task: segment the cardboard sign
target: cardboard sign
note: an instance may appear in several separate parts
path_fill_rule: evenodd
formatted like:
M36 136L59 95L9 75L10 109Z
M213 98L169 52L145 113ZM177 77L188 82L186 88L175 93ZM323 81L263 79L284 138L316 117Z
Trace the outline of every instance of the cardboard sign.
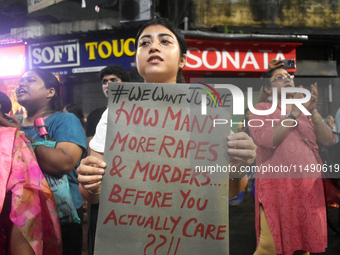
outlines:
M210 89L202 85L174 84L120 83L109 83L109 105L108 122L104 158L108 165L102 183L95 247L95 255L107 254L108 250L120 255L143 254L167 254L172 255L187 254L229 254L228 197L228 174L229 158L227 152L226 138L230 132L230 127L223 125L214 126L214 119L230 119L232 110L232 98L228 90L216 91L219 95L210 96L206 102L208 106L206 115L201 114L201 95ZM215 99L221 103L215 104Z

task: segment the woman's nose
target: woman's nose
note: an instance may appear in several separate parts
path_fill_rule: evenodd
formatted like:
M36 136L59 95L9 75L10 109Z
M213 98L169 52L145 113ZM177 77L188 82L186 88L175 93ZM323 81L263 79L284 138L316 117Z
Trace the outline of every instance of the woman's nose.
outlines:
M25 77L22 77L19 81L18 85L20 86L21 85L26 85L27 83L27 81Z
M158 51L159 53L159 50L156 44L157 43L152 43L150 46L150 48L149 53L153 53Z

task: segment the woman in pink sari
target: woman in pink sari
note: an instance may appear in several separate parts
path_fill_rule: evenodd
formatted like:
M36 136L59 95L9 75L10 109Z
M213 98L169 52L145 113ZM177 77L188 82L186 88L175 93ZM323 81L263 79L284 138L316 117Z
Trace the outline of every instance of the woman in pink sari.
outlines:
M21 255L32 254L40 255L45 254L61 254L61 238L59 221L52 193L38 165L33 152L28 146L29 142L25 137L24 133L19 131L15 126L20 125L14 118L4 114L11 110L11 104L9 99L4 93L0 92L0 157L1 161L0 168L0 254L12 255L19 254ZM11 124L8 119L13 121Z

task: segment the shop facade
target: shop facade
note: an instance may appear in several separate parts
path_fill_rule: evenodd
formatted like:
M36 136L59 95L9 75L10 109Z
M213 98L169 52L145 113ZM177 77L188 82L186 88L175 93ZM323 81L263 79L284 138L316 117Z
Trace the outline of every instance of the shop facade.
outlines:
M93 109L106 105L106 99L103 95L99 78L97 74L103 68L109 64L119 64L128 70L133 69L135 64L134 37L137 30L117 30L111 31L43 38L31 39L1 46L2 52L10 53L9 47L20 47L25 54L21 53L21 58L1 55L2 67L0 71L4 74L0 78L1 90L13 94L19 79L25 71L36 67L45 69L58 76L63 85L62 93L64 104L75 103L81 106L86 116ZM209 36L194 35L184 31L188 47L187 56L187 64L183 71L186 82L192 82L201 81L209 83L226 83L235 82L245 93L248 87L253 87L255 99L261 84L260 77L267 70L269 61L274 58L279 59L296 59L297 67L288 70L295 74L297 78L305 78L316 79L319 83L319 102L318 107L323 116L338 107L333 105L337 90L337 74L335 61L312 61L299 52L303 52L304 44L308 41L307 37L274 37L261 38L243 36L237 37L214 38L214 33ZM310 63L314 68L319 69L323 64L328 73L308 71ZM10 67L13 61L21 61L22 70L20 72ZM16 76L10 76L11 72L16 72ZM244 116L235 116L236 120L240 119ZM14 59L6 62L6 58ZM6 72L6 68L11 70Z

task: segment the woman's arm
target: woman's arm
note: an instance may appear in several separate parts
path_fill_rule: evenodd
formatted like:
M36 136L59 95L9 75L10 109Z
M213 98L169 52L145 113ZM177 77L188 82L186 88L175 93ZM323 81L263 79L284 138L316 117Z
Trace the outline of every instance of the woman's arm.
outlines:
M20 123L18 119L13 115L5 114L2 116L1 110L0 112L0 126L8 127L12 127L16 128L20 130ZM9 121L11 120L12 122Z
M295 129L295 126L296 122L291 118L286 116L280 120L278 124L276 124L273 128L273 146L278 146L287 136L291 131ZM300 116L301 112L299 114L291 112L297 118ZM284 118L285 120L285 126L281 125L281 123Z
M248 183L248 179L246 175L245 177L239 180L234 180L230 179L229 184L229 197L234 197L238 195L238 194L244 190Z
M35 253L27 240L17 226L13 224L10 234L10 240L11 254L14 255L34 255Z
M307 103L303 104L306 109L312 114L312 120L316 134L317 140L320 143L325 146L330 146L333 142L333 137L331 128L324 122L321 116L317 111L316 106L318 95L317 83L311 84L311 99ZM285 127L279 123L273 127L273 141L274 147L281 143L283 139L287 136L289 132L296 127L286 127L289 126L294 126L295 121L288 117L284 117L292 120L290 121L286 120ZM291 110L291 114L296 117L297 121L301 114L301 110L295 105L293 105ZM294 98L303 98L303 95L300 93L296 93Z
M333 142L333 136L331 128L324 122L321 116L318 112L316 108L317 101L318 95L318 87L317 83L315 83L310 86L311 92L311 99L306 103L304 105L307 109L312 115L312 120L314 127L316 133L317 141L318 142L325 146L330 146ZM294 104L292 111L297 109L295 108L297 108ZM295 96L300 97L301 97L301 93L300 93Z
M83 152L82 148L76 144L69 142L60 142L53 148L41 145L36 147L35 152L39 165L43 172L45 172L48 174L56 176L61 176L70 172L71 172L76 165L81 156Z
M312 120L316 134L317 138L317 142L318 142L324 146L327 146L325 147L332 145L333 141L333 133L331 128L326 124L321 116L315 108L314 111L312 113Z
M243 166L247 166L251 165L254 161L256 157L256 151L257 147L254 142L252 138L243 132L239 132L241 133L232 134L228 136L228 153L230 157L230 165L235 166L239 172L234 174L238 176L231 176L230 175L229 188L229 198L237 195L247 186L248 180L247 175L240 179L236 178L243 175L241 167Z

